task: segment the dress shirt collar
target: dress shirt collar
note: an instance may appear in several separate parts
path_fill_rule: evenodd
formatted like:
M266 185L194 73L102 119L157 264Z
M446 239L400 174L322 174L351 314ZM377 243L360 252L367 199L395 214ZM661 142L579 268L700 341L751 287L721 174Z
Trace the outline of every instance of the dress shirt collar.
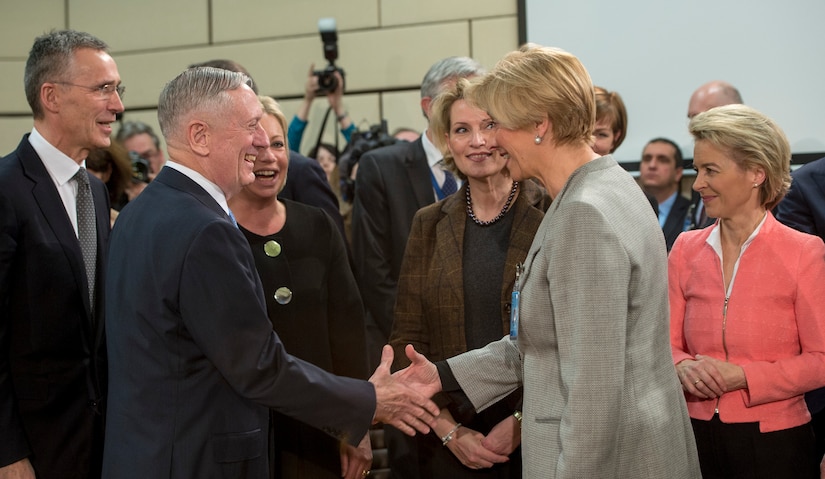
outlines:
M58 187L62 187L72 179L77 172L79 166L77 162L52 145L33 127L29 138L29 142L40 158L53 181ZM80 165L85 167L85 158Z
M768 216L766 212L763 218L742 246L738 257L735 263L733 273L726 295L729 296L732 289L737 272L740 260L745 251L757 236L765 222ZM714 225L709 228L713 228L707 238L706 243L710 245L716 253L720 260L720 265L722 265L722 250L720 230L721 221L717 221Z
M676 196L678 192L675 192L665 200L658 205L659 211L659 219L660 227L664 227L671 210L675 202Z
M164 166L169 167L177 171L186 176L203 188L221 207L228 216L229 214L229 209L225 195L221 189L215 184L207 179L201 174L194 170L170 159L168 159Z

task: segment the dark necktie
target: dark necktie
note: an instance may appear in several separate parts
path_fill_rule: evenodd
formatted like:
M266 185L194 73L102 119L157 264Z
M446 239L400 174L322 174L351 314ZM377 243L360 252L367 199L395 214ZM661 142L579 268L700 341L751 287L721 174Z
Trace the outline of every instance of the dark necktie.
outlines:
M76 200L76 207L79 242L83 257L86 272L91 312L95 307L95 293L97 246L96 221L93 201L87 171L82 166L74 176L78 188Z
M444 169L445 178L443 183L441 187L443 193L445 197L451 195L457 191L457 183L453 174L449 170Z

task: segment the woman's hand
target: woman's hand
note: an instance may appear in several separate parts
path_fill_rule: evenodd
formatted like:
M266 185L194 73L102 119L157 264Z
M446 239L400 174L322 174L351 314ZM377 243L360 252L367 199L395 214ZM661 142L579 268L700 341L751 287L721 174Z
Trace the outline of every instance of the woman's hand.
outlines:
M466 467L473 469L479 469L492 467L495 463L502 463L509 460L508 456L491 451L482 445L482 441L486 438L484 435L474 430L461 426L453 433L453 439L448 442L446 446Z
M372 464L373 456L369 432L368 432L356 448L346 443L342 445L340 458L342 470L342 477L348 479L363 479L370 470Z
M684 390L697 397L703 399L710 399L719 397L725 392L725 388L723 376L718 370L715 365L705 360L700 360L698 355L696 360L687 359L680 362L676 365L678 377Z
M514 415L510 415L495 426L493 428L482 442L483 446L491 451L508 456L519 446L521 438L521 425Z

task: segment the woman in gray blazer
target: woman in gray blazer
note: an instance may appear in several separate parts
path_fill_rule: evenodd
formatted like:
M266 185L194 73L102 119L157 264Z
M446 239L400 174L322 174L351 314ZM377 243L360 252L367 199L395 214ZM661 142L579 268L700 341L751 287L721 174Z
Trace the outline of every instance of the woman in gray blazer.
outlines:
M559 49L528 45L504 57L495 68L468 92L469 100L487 111L498 124L493 144L508 161L507 167L515 180L538 178L553 199L527 255L520 283L520 322L515 340L508 336L483 348L449 359L438 369L440 380L435 379L435 370L410 351L414 366L401 375L442 386L445 391L462 389L478 411L486 408L523 384L524 388L522 443L524 477L577 478L700 478L696 448L680 384L674 375L669 342L666 254L656 216L635 180L609 156L599 156L591 148L596 106L590 76L576 57Z

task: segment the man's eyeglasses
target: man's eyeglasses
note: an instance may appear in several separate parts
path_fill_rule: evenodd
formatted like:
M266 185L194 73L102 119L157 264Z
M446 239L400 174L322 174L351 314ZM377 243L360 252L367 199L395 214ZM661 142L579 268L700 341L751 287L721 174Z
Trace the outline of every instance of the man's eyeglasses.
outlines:
M66 85L83 88L94 93L101 98L109 98L112 94L117 93L120 98L123 98L125 91L125 87L122 85L105 84L98 86L91 87L83 85L71 83L71 82L59 82L53 82L53 83Z

